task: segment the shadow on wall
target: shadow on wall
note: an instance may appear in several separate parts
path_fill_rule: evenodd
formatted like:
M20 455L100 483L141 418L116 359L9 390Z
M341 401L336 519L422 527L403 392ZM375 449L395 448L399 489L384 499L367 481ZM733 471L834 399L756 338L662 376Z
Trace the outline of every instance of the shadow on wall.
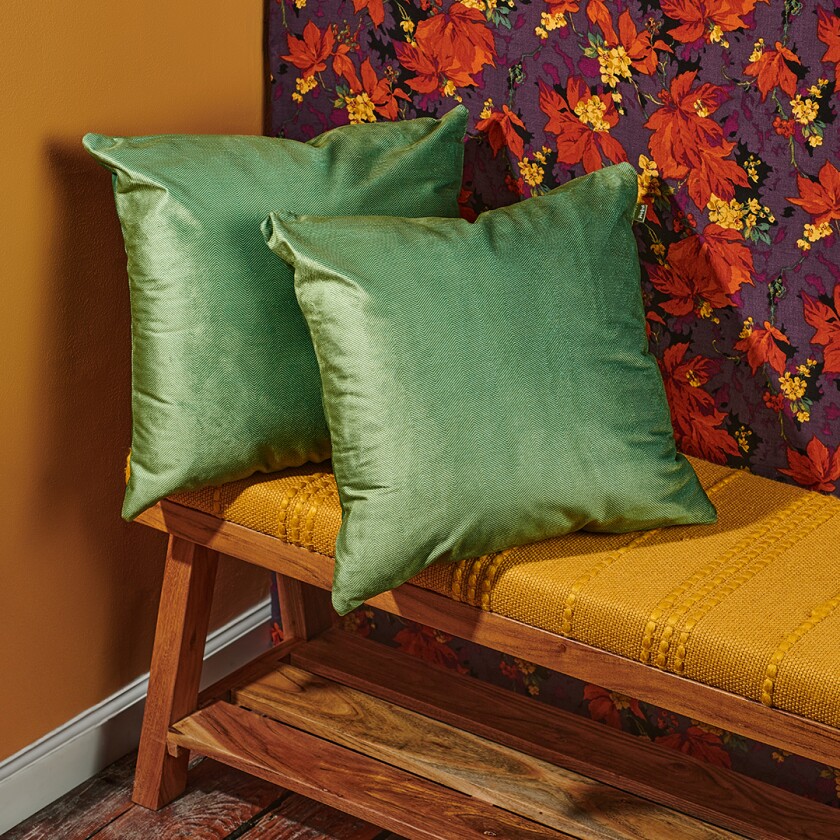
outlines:
M46 149L46 163L54 189L54 219L60 220L60 227L43 231L52 255L50 299L44 303L51 323L43 347L45 408L42 431L45 448L36 504L46 507L53 523L72 529L87 548L86 568L98 574L98 591L90 593L91 608L101 613L103 598L112 614L106 673L120 676L123 683L136 676L136 663L148 655L165 550L164 536L121 521L120 508L124 487L124 466L130 439L130 382L131 372L130 315L125 256L119 224L114 207L110 176L83 151L79 142L52 143ZM140 602L150 615L139 627L122 607Z

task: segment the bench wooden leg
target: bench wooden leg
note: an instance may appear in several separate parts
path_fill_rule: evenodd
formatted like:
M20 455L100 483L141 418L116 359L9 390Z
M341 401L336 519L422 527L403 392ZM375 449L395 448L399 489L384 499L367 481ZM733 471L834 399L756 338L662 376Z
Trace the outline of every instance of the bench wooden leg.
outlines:
M159 809L182 793L185 789L189 751L180 749L175 757L167 751L167 733L171 725L196 710L203 656L219 553L180 538L170 536L157 622L149 685L137 762L133 799L135 803L151 809Z
M284 641L294 639L309 640L326 630L339 618L332 607L330 592L320 588L277 573L276 577L282 629Z

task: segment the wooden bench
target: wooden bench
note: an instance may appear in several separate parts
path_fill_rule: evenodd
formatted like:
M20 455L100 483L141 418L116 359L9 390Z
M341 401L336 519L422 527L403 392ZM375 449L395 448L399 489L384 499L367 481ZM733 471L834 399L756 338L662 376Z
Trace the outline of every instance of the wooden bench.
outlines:
M138 520L170 535L134 794L138 804L157 809L179 795L185 786L189 751L195 750L411 838L724 838L840 838L840 811L458 674L446 672L336 628L329 598L334 540L341 518L333 479L323 464L175 496L144 513ZM436 566L402 587L371 599L371 606L839 768L840 765L840 500L694 460L698 475L720 511L719 525L619 535L578 534L462 563ZM217 560L220 552L277 572L284 642L199 696L198 685Z

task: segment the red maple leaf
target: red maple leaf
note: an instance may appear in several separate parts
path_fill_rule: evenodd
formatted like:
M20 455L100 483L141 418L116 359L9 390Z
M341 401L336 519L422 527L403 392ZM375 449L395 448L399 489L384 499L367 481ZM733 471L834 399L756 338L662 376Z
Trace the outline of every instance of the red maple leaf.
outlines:
M415 37L418 42L437 43L448 46L457 66L469 74L477 74L486 64L494 65L495 47L493 35L482 12L456 2L445 12L435 15L420 22L417 26Z
M685 732L678 732L656 737L655 741L658 743L687 755L697 758L707 763L724 767L731 767L731 759L723 744L721 737L714 733L696 726L689 726Z
M429 627L412 622L393 637L401 651L437 666L462 672L467 670L459 661L457 654L447 643L449 637Z
M587 684L584 689L583 695L588 704L589 714L593 720L601 721L614 728L621 729L621 709L629 708L632 713L640 719L645 719L638 700L613 692L592 684Z
M811 297L806 293L802 293L804 305L804 317L806 322L816 330L810 343L824 345L824 371L828 373L840 373L840 284L836 284L833 292L834 310L828 305Z
M356 73L355 68L349 56L350 48L348 44L339 44L336 48L333 60L333 70L336 75L344 78L349 82L351 89L356 88L360 88L361 83Z
M656 49L673 52L661 39L652 45L650 32L646 30L637 31L629 11L625 10L619 17L618 42L625 50L631 61L632 66L642 74L651 75L655 72L657 65ZM610 40L605 32L607 43L611 45Z
M355 85L351 80L351 94L366 93L373 104L376 112L390 120L395 120L398 115L398 108L396 97L406 99L410 98L401 90L392 91L391 84L385 79L378 79L369 59L367 57L361 65L361 80L356 80Z
M801 175L797 175L797 184L799 192L799 197L787 197L788 201L801 207L813 217L813 221L818 224L840 218L840 172L830 161L826 161L820 170L818 181L813 181Z
M754 265L751 252L738 232L712 223L707 225L702 233L687 237L672 244L669 249L668 260L677 271L687 274L703 275L707 278L699 285L706 289L719 289L728 296L734 295L744 283L753 284ZM724 306L733 302L729 300Z
M774 49L765 50L757 61L751 62L745 69L745 74L756 77L762 101L765 101L769 92L778 86L790 97L795 96L797 81L796 74L789 68L789 63L800 64L799 57L777 40Z
M367 6L371 20L376 29L384 20L384 9L383 0L353 0L354 11L357 13Z
M587 17L591 23L599 26L603 33L605 40L609 43L616 43L617 39L615 31L613 27L611 15L604 1L605 0L589 0L586 11Z
M578 0L545 0L549 7L549 14L570 14L579 11L579 4Z
M592 172L603 167L602 155L615 164L627 160L626 152L620 143L608 133L617 123L618 117L611 95L592 93L580 77L569 77L567 84L567 99L541 81L539 101L541 110L549 117L544 129L557 136L557 152L559 161L572 165L582 162L586 172ZM599 115L603 126L597 126L587 119L587 108L594 99L594 109ZM579 105L580 115L574 110Z
M702 388L711 376L714 364L712 360L698 355L686 361L688 343L680 343L667 348L660 363L677 443L682 451L718 463L725 463L727 454L736 456L740 453L736 442L722 427L727 415L715 408L714 397Z
M677 271L673 266L667 267L654 266L649 269L650 280L656 288L669 297L661 305L661 309L669 314L679 317L685 316L693 312L698 313L705 302L713 309L719 309L732 305L730 298L717 282L715 276L706 271L697 262L689 262L681 265Z
M681 73L671 83L670 90L662 92L663 105L652 114L644 126L653 130L650 142L652 157L657 161L662 177L679 180L686 179L689 195L698 207L705 208L712 194L727 201L733 197L736 185L747 186L746 172L734 161L726 159L735 147L735 143L724 138L723 127L711 116L729 96L723 87L705 83L692 90L697 71Z
M802 486L813 490L831 493L836 489L836 483L840 477L840 447L833 452L814 435L808 444L804 455L789 447L787 453L788 469L780 468L779 472L791 477Z
M395 42L394 47L399 61L406 68L416 74L405 83L419 93L430 93L439 89L447 82L451 82L457 87L473 86L477 83L473 76L487 64L494 64L495 48L492 34L488 28L484 17L478 10L469 8L460 3L454 3L447 12L435 15L418 23L414 43Z
M746 25L744 17L755 9L757 0L662 0L661 7L664 14L675 20L681 21L681 25L668 31L673 38L683 43L692 43L702 38L709 42L713 27L718 27L723 32L733 31Z
M502 147L507 146L519 160L523 157L524 150L524 143L522 138L516 131L514 126L525 128L524 124L521 120L507 105L503 105L503 111L495 111L488 117L476 123L476 130L486 132L495 157Z
M280 57L302 70L301 76L305 78L326 69L326 60L331 54L335 39L332 29L328 26L323 32L310 20L304 29L302 38L289 34L287 40L287 47L290 53Z
M754 327L748 335L735 344L736 349L746 351L748 362L754 374L765 362L780 374L784 371L787 358L783 350L778 346L777 342L791 344L786 336L766 320L763 327Z
M818 17L817 38L825 44L827 48L821 60L823 62L830 62L835 64L835 80L840 82L840 17L833 15L826 11L821 7L817 8Z

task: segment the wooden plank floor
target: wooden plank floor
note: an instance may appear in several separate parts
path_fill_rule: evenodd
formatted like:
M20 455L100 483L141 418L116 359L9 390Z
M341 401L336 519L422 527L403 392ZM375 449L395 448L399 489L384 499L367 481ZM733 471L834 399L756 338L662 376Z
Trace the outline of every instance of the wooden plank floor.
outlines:
M15 828L0 836L4 840L204 840L403 840L397 836L321 804L209 759L197 759L191 768L187 790L183 796L156 813L132 804L130 797L135 757L133 753L114 764Z

